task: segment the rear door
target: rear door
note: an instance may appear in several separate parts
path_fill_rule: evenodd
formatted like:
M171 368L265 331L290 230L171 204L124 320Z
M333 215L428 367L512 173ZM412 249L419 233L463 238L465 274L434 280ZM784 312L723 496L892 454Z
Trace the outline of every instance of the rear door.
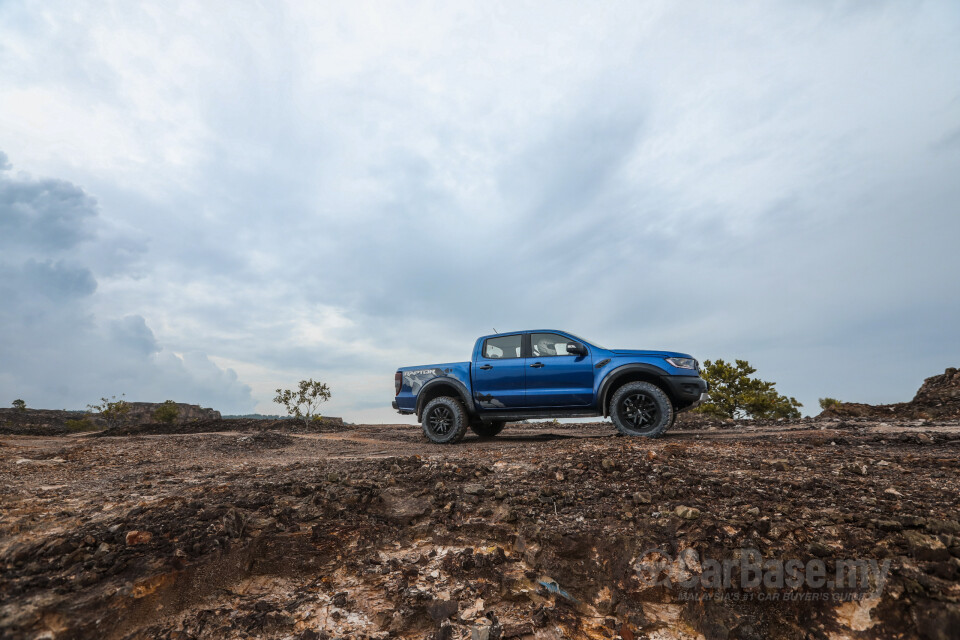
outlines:
M513 409L525 406L525 381L527 370L525 360L522 356L522 344L523 334L511 334L487 338L482 344L473 367L473 379L474 399L478 406L486 410Z
M588 347L588 354L584 356L568 354L566 348L567 343L578 341L563 335L554 333L531 333L530 338L530 357L526 358L526 403L529 408L572 407L588 406L592 403L594 378L593 359Z

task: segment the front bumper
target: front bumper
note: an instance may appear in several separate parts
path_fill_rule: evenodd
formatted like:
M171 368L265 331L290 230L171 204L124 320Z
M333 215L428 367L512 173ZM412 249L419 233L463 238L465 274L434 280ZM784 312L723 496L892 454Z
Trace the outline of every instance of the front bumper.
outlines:
M682 409L692 408L701 404L707 400L708 383L698 376L664 376L662 379L668 388L669 394L675 403Z
M709 393L703 392L700 396L698 400L697 400L692 404L687 407L687 409L692 409L697 407L709 400Z

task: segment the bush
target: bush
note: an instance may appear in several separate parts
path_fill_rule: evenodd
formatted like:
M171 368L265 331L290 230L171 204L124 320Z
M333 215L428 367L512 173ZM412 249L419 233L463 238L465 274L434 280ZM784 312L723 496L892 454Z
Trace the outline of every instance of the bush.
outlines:
M305 425L309 425L312 419L320 418L316 411L320 404L330 399L331 394L327 385L321 382L310 379L299 381L298 390L280 389L276 390L277 395L273 401L284 406L290 416L303 420Z
M93 421L88 418L83 418L81 419L70 419L66 420L65 425L68 431L73 432L82 432L99 430L99 428Z
M819 399L819 404L822 410L825 410L832 407L837 406L843 404L840 400L833 398L828 397Z
M714 362L708 360L703 363L704 369L701 376L710 383L709 400L694 411L723 418L743 418L774 419L778 418L797 419L802 417L798 409L803 405L794 398L781 395L775 389L775 383L749 377L757 371L744 360L736 360L734 365L719 359Z
M179 415L179 408L174 400L167 400L154 411L153 415L154 419L161 423L170 424L175 423Z
M12 408L17 410L22 411L26 410L26 404L24 400L20 399L17 399L12 402Z
M88 405L88 410L99 415L106 422L108 427L113 428L121 425L125 422L130 410L129 404L121 398L119 401L114 395L111 400L103 396L99 404L92 404Z

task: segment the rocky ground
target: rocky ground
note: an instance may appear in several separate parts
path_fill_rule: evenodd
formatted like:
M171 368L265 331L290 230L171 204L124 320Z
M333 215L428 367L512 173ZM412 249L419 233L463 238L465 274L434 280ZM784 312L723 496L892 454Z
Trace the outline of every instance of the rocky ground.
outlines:
M493 441L468 437L460 446L428 446L415 426L404 425L342 426L330 433L257 431L119 436L0 436L0 636L11 638L474 638L955 638L960 624L960 424L956 421L851 419L676 428L657 441L617 437L611 425L511 425ZM793 559L802 564L801 584L753 586L736 572L728 586L705 581L712 559L737 562L750 548L769 561ZM888 570L856 588L811 582L820 560L830 576L841 559L872 561Z

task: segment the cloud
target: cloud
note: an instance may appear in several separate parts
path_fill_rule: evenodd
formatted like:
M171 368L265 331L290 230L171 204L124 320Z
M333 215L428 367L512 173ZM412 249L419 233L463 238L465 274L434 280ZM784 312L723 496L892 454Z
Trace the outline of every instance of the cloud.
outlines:
M7 151L34 174L60 176L59 182L0 172L8 201L0 237L8 293L17 301L5 317L51 324L35 341L113 345L120 354L98 369L157 392L181 378L204 403L239 406L243 384L221 368L235 369L261 411L273 413L272 390L309 376L329 381L335 397L325 411L354 419L391 420L392 371L398 365L466 359L478 334L529 327L563 327L612 346L674 348L706 358L743 357L814 411L818 395L877 402L908 398L922 378L960 359L960 339L949 327L958 313L958 144L958 9L948 3L878 4L865 8L819 3L772 7L617 3L585 11L577 3L500 7L412 3L396 7L359 3L335 8L292 2L266 6L209 5L172 10L148 3L117 12L52 5L41 17L28 3L9 2L0 11L0 113ZM146 360L152 379L131 374Z
M253 406L249 388L239 382L235 373L217 368L203 353L176 355L164 350L142 316L135 314L113 319L96 315L97 280L92 270L78 261L85 255L84 243L99 249L97 202L76 185L60 180L36 180L19 174L0 174L0 248L0 296L4 301L0 313L0 394L23 398L32 406L80 408L100 397L125 393L131 400L160 401L168 398L244 410Z

